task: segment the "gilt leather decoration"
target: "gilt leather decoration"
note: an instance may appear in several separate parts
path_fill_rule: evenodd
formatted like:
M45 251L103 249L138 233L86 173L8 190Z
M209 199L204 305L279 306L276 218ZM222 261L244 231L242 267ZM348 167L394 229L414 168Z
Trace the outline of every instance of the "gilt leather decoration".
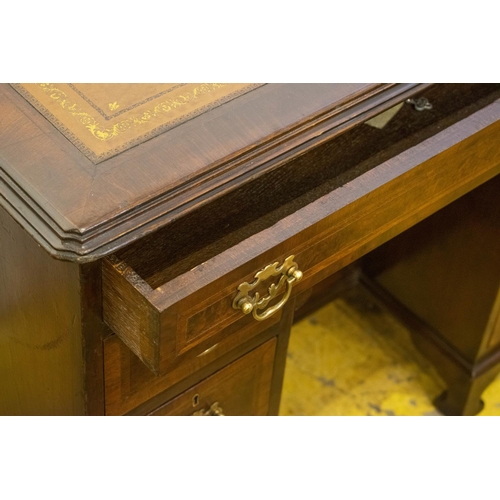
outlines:
M40 83L42 84L12 84L13 88L17 91L44 116L94 163L98 163L156 136L188 120L256 88L262 84L226 84L212 83L190 84L55 84Z

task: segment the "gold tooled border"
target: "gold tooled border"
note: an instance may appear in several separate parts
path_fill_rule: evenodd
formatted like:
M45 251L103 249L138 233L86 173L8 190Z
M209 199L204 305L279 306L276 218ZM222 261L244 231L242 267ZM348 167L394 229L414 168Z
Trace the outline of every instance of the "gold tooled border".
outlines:
M87 146L68 128L44 106L26 89L21 84L13 83L9 85L56 127L59 131L88 158L96 165L131 148L143 143L204 113L222 105L240 96L267 84L262 83L258 84L250 84L237 91L227 95L220 99L195 110L172 121L155 128L144 134L104 153L97 154Z
M147 98L135 104L123 109L121 109L115 113L108 116L105 112L73 84L69 83L68 86L88 104L96 111L101 115L101 117L108 121L128 112L148 102L150 102L177 89L187 85L184 83L175 85L172 88Z

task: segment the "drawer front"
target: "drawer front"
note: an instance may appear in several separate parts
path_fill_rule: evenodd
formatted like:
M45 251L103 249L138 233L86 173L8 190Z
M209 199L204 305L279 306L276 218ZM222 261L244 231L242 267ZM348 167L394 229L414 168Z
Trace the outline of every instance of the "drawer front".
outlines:
M318 199L267 229L250 237L154 290L125 262L114 256L105 259L103 266L104 319L140 359L156 374L166 374L177 362L194 358L220 339L259 322L254 317L233 306L242 284L253 284L267 267L274 264L276 271L290 258L302 273L302 280L296 280L290 288L284 283L273 304L282 302L286 294L293 295L307 289L487 180L500 172L500 149L497 144L500 133L500 102L494 103L365 173L347 184ZM286 280L292 276L276 273L267 279L264 289L275 280ZM281 313L279 309L262 323L278 321ZM255 297L255 290L250 290L251 297Z
M268 414L271 383L273 370L273 363L276 343L276 339L272 339L216 373L159 408L150 415L157 416L186 416L196 414L206 416L210 415L245 416L262 416Z
M104 363L105 409L106 415L121 415L129 413L142 414L142 406L147 404L149 411L167 398L171 398L230 363L235 359L278 336L283 327L280 323L268 325L266 321L259 324L251 324L228 335L210 348L198 355L176 363L164 374L156 376L115 334L104 340ZM288 315L292 314L288 309Z

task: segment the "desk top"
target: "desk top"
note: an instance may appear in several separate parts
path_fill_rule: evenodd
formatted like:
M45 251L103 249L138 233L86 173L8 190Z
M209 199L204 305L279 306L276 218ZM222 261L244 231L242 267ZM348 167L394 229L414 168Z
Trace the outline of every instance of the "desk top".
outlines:
M327 140L366 120L425 88L422 84L107 84L1 84L0 92L0 203L35 239L55 257L80 262L95 260L166 224L257 177L302 154L321 140Z
M96 164L153 138L181 124L244 94L262 85L259 84L171 84L69 84L31 83L32 84L10 84L88 158Z

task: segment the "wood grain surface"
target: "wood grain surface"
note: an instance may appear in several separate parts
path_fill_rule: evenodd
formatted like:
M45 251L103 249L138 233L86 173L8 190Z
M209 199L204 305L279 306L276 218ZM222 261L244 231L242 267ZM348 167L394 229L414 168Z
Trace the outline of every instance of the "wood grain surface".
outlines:
M287 342L295 299L298 304L315 285L500 173L500 103L497 85L437 87L412 85L352 86L269 85L95 166L16 93L0 85L0 147L0 243L0 349L2 377L0 411L12 414L147 414L277 336L269 411L276 414ZM304 274L283 310L261 325L230 306L239 284L253 279L256 272L293 254ZM465 360L479 358L481 380L471 390L475 395L497 361L499 298L489 285L478 293L494 309L485 330L489 332L478 353L466 358L477 346L468 338L461 346ZM382 131L363 125L364 120L425 87L434 102L434 109L420 114L407 104ZM460 397L471 412L475 402L461 389ZM461 375L455 378L457 385L472 383ZM116 249L114 255L95 261ZM102 322L103 316L116 335Z
M0 86L0 158L3 205L49 252L60 258L80 261L93 260L165 224L245 182L249 177L261 175L274 167L281 155L301 155L304 150L333 134L338 134L425 87L411 84L389 85L359 84L270 84L255 90L114 157L95 165L8 85Z
M4 211L0 209L0 415L83 415L85 411L84 390L84 372L79 281L79 266L73 263L55 261Z
M291 308L287 306L282 321L274 321L269 324L254 322L246 327L227 334L222 331L222 339L214 345L209 345L199 355L183 359L163 375L158 376L151 372L127 346L115 335L106 338L104 342L104 365L106 408L106 415L120 415L125 414L142 415L148 413L235 360L272 338L285 335L278 343L278 352L282 352L283 341L287 341L290 325ZM279 386L281 373L276 373L277 379L273 378L273 387ZM279 400L279 390L276 394Z
M407 307L450 342L469 363L475 363L496 345L495 328L498 313L496 309L500 287L500 175L492 179L376 250L365 263L365 270Z
M208 410L213 403L218 403L226 416L264 416L268 414L270 394L276 339L272 339L256 349L218 372L153 412L153 416L187 416L201 410Z
M143 344L149 348L148 367L159 373L165 373L175 354L195 346L204 337L198 337L190 346L190 339L182 337L194 313L211 314L210 321L215 330L229 326L242 316L230 306L238 285L244 281L250 282L258 270L273 262L281 262L290 255L295 255L295 260L304 274L304 279L294 287L294 294L307 289L500 172L500 152L496 144L500 128L500 103L495 102L416 146L385 162L275 224L172 279L154 290L124 262L114 257L104 263L103 287L105 298L104 316L110 327L128 343L139 357L144 357ZM143 329L133 328L133 335L140 334L136 341L129 334L128 324L150 325ZM125 308L120 306L130 292L138 296L138 302L132 295ZM209 304L218 306L211 311ZM207 336L211 329L203 331Z
M426 90L425 94L433 104L432 111L416 112L411 105L405 105L382 131L362 124L321 144L299 157L283 163L279 168L246 183L229 194L213 202L209 206L195 211L118 252L117 256L135 270L152 288L156 288L255 234L268 228L323 196L353 181L358 177L463 119L489 104L491 97L491 87L477 89L476 85L436 85ZM496 95L500 98L500 88Z
M364 263L365 270L384 290L378 293L412 326L414 341L434 363L448 385L446 393L436 400L436 405L447 415L474 415L482 409L481 394L500 369L499 321L500 271L500 206L498 202L500 174L492 179L384 245L368 256Z

